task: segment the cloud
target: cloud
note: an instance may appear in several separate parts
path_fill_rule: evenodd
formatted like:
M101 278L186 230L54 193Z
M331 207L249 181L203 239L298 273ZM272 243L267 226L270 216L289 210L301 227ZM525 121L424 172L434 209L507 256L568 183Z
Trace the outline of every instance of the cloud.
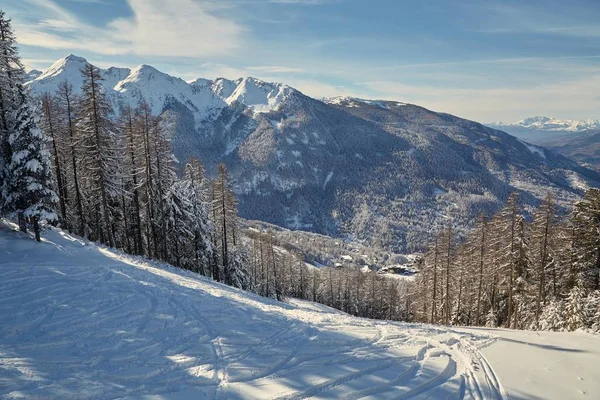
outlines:
M127 38L125 42L130 46L133 53L139 55L184 56L202 56L227 54L236 49L240 44L243 29L232 21L212 15L197 2L190 0L178 0L166 2L162 0L127 0L134 13L133 18L115 20L110 25L119 37Z
M600 28L596 22L594 13L586 12L587 8L581 8L574 4L567 3L555 5L543 3L543 7L533 2L518 2L514 3L504 2L466 2L460 6L480 9L482 18L478 21L484 25L479 29L473 29L477 32L492 34L525 34L548 35L578 38L596 38L600 36Z
M334 3L339 3L343 1L344 0L271 0L268 2L272 3L287 4L309 5L318 5Z
M293 73L306 72L303 68L292 67L280 66L251 66L246 69L252 71L263 73L273 73L278 74Z
M55 59L43 58L24 58L21 60L27 71L34 69L40 70L44 70L50 65L56 61Z
M561 82L556 82L525 88L508 88L500 87L485 89L475 89L445 88L411 85L396 81L372 81L358 83L371 92L375 92L381 95L383 99L396 100L414 103L435 110L449 113L480 121L513 120L534 115L549 115L555 117L569 119L599 118L597 103L591 102L600 90L600 76L594 76Z
M78 18L51 0L26 0L40 12L38 21L16 22L15 26L20 44L59 50L83 50L105 55L119 55L128 54L146 56L205 57L229 54L241 46L243 42L244 29L234 21L214 15L203 3L192 0L174 0L167 2L160 0L127 0L133 14L132 17L115 19L103 27L97 27L83 22Z

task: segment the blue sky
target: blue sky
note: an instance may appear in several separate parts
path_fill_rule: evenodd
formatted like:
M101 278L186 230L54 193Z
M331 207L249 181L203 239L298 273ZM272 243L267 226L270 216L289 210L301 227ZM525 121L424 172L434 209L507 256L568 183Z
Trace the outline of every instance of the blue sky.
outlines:
M57 59L73 52L100 66L134 66L145 63L183 79L252 76L286 83L314 97L343 95L404 101L484 122L500 121L512 122L534 114L573 119L600 118L600 0L529 0L525 1L475 0L463 1L441 0L309 0L4 0L2 6L12 19L26 66L43 70Z

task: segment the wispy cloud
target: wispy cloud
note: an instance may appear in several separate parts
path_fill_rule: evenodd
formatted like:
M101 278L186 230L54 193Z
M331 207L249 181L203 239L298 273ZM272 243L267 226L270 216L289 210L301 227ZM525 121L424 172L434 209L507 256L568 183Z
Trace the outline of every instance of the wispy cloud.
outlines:
M596 75L562 82L552 82L534 87L515 88L495 87L487 89L440 88L431 86L418 86L396 81L368 81L357 83L372 93L378 93L383 99L398 100L418 104L432 109L482 121L515 120L515 116L548 115L562 118L585 119L598 117L598 111L597 104L590 100L598 99L597 94L600 90L600 75Z
M264 73L272 73L277 74L294 73L304 72L306 71L302 68L282 66L249 66L246 70Z
M339 3L343 1L344 0L269 0L270 3L289 4L310 5L318 5L334 3Z
M244 28L232 20L214 15L200 3L192 0L174 0L167 3L161 0L127 0L134 16L127 18L117 18L104 27L98 27L85 23L52 0L25 0L40 10L37 21L15 22L20 44L53 49L84 50L106 55L127 54L150 56L204 57L228 54L240 47L243 41Z
M496 34L520 34L525 33L541 35L569 36L583 38L594 38L600 36L600 28L593 14L587 13L581 14L581 9L576 6L570 7L566 2L560 13L551 4L528 2L476 2L461 4L466 7L476 8L483 11L481 21L484 21L484 26L472 30L483 33Z
M591 54L593 55L571 56L539 57L520 57L512 58L490 59L468 60L463 60L442 62L424 63L404 64L390 65L372 68L375 70L391 70L417 68L434 68L452 66L458 66L484 64L506 64L519 63L540 62L544 62L556 60L575 60L596 59L600 59L600 54Z

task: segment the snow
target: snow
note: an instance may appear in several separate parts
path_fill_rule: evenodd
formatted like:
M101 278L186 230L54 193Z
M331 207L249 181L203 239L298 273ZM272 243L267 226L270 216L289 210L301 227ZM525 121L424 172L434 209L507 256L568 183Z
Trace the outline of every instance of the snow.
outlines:
M510 399L559 399L596 398L600 392L600 374L598 367L600 360L600 336L579 332L537 332L494 329L484 331L498 337L493 345L482 350L482 354L493 367L496 375L502 383ZM474 332L481 330L470 329Z
M176 99L192 111L197 128L205 121L217 117L223 109L234 102L242 103L258 113L264 113L278 110L287 98L295 92L294 88L278 83L268 83L252 77L241 78L234 81L222 78L212 81L204 78L200 78L187 82L182 79L161 72L149 65L141 65L133 69L114 67L99 70L103 78L100 83L104 88L109 100L117 112L124 103L136 107L143 98L151 105L153 114L160 114L170 99ZM26 83L34 94L57 91L59 84L66 80L72 84L76 93L80 93L83 80L81 70L89 62L84 58L70 54L54 63L48 70Z
M441 196L446 194L447 192L444 190L440 188L434 188L433 193L434 191L434 196Z
M566 120L542 116L536 116L523 119L514 123L505 124L500 122L491 125L528 129L532 130L576 132L582 132L588 130L600 128L600 120L594 119L580 120L582 121L572 120Z
M325 180L323 185L323 189L325 189L327 185L333 176L334 172L333 170L329 172Z
M399 107L407 105L404 103L395 101L379 100L374 100L358 98L354 97L342 96L336 96L338 97L326 98L325 97L324 102L331 105L340 105L352 108L360 107L360 104L373 105L377 106L383 109L389 110L393 110L393 107Z
M584 392L591 398L600 391L597 367L600 360L600 337L581 333L544 333L440 327L370 320L352 317L323 305L297 300L281 303L225 286L193 273L130 256L88 242L53 228L44 233L42 243L36 243L30 236L16 232L14 224L0 223L0 316L0 398L99 398L222 399L275 398L292 399L315 398L464 398L469 399L578 398Z
M522 144L526 146L531 153L536 154L540 156L544 159L546 158L546 156L544 152L544 149L540 147L532 145L526 142L519 140Z
M278 110L283 101L289 96L293 89L285 85L266 82L250 77L243 78L231 95L225 99L226 103L230 105L234 102L242 103L249 107L258 113L266 113Z
M183 104L190 106L195 111L194 115L197 125L211 115L216 113L226 106L225 102L221 99L207 87L201 88L196 85L192 85L181 79L163 73L148 65L141 65L131 71L127 77L116 84L113 89L125 97L131 106L135 107L143 98L150 104L153 114L157 115L162 112L166 102L170 98L175 98Z

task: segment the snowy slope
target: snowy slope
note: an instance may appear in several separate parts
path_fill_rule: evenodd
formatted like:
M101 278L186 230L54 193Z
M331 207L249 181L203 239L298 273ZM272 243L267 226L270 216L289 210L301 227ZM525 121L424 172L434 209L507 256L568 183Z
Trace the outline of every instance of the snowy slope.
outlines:
M492 343L489 335L416 325L381 322L355 318L322 306L304 302L278 303L218 284L194 274L128 257L80 240L60 231L48 231L41 245L0 223L0 314L4 318L0 327L0 398L102 398L156 396L161 399L176 398L401 398L505 398L496 376L476 348Z
M291 87L281 84L268 83L251 77L241 79L231 95L227 97L226 101L230 106L234 101L248 106L256 112L268 112L277 111L281 104L295 91ZM224 90L220 93L227 93L228 91Z
M493 366L497 376L511 399L563 399L598 398L600 391L600 373L598 366L600 362L600 336L579 332L538 332L501 329L483 330L499 338L492 346L483 349L482 353ZM474 329L470 331L482 333L482 329Z

